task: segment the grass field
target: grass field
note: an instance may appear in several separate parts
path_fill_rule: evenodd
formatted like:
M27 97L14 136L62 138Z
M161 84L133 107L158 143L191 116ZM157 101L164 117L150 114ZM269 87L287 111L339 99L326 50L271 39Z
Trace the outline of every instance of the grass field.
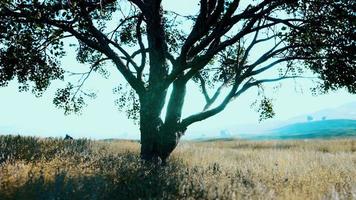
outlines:
M356 199L356 139L293 141L265 141L257 142L236 140L232 141L182 142L170 159L168 166L163 167L149 166L140 161L138 155L139 143L127 141L114 141L108 142L83 140L65 141L58 139L42 139L30 137L0 136L0 199L304 199Z

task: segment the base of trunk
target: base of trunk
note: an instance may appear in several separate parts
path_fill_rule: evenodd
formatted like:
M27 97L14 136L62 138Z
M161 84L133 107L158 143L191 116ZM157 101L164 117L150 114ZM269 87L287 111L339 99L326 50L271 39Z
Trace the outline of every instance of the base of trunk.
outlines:
M152 133L150 134L141 133L141 159L142 159L149 162L159 164L165 164L168 158L173 151L176 147L180 139L183 134L183 132L179 132L175 131L177 132L162 132L155 134Z
M157 140L158 140L157 136L145 134L141 133L141 159L152 162L156 160L158 160L158 147Z

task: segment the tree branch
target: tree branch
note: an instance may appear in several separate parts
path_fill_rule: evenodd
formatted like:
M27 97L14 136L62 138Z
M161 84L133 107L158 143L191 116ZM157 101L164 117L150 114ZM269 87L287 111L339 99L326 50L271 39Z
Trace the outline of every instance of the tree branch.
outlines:
M199 80L201 84L202 93L204 96L206 103L210 102L211 99L210 98L208 92L207 93L206 83L203 77L199 74L198 73L197 77Z
M145 47L142 40L141 26L143 19L143 15L140 15L138 19L137 25L136 28L136 35L140 49L141 53L141 63L139 67L138 68L137 74L137 78L141 79L142 75L142 73L144 69L146 62L146 54Z
M118 69L129 83L132 87L139 95L143 93L145 89L143 82L137 79L130 70L122 61L120 57L109 47L109 43L113 45L120 50L136 69L137 65L132 59L128 53L116 43L108 39L106 35L99 31L93 24L88 14L89 13L83 13L86 17L88 20L88 27L90 31L93 35L99 42L100 45L102 49L101 53L102 52L110 58L112 59Z
M181 128L185 128L192 124L196 122L201 121L217 114L224 110L227 105L231 100L234 96L238 88L242 81L242 77L238 76L236 76L234 85L233 86L230 91L224 99L219 105L212 109L201 112L190 116L182 120L182 121L180 124Z
M77 86L77 89L75 93L73 94L72 99L73 100L76 96L77 94L81 89L84 84L91 74L101 62L108 60L110 59L108 58L104 58L97 60L90 68L90 70L84 74L82 75L85 75L86 73L86 75L83 80L79 86Z
M222 85L218 87L213 96L207 103L206 101L206 104L203 109L203 111L204 111L210 108L211 105L216 101L220 94L222 89L225 85L226 84L222 84Z

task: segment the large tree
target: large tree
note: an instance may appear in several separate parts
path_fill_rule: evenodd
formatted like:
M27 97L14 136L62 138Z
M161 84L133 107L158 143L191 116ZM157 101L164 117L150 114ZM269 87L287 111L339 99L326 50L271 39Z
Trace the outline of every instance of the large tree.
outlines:
M106 75L104 62L111 62L123 76L131 90L125 93L122 87L117 89L122 96L118 102L120 106L130 106L127 110L129 116L135 118L137 111L141 134L141 157L146 160L161 158L164 162L176 146L180 138L191 124L204 120L223 111L230 102L252 87L262 87L264 83L280 81L284 79L302 77L304 72L313 72L319 81L318 90L325 91L345 88L352 93L356 92L355 42L356 4L354 0L283 0L244 1L236 0L196 0L197 11L187 16L170 10L166 10L161 0L0 0L0 86L6 86L9 81L17 77L21 90L31 89L37 95L41 95L53 79L64 79L66 72L61 66L60 61L70 47L76 48L78 62L87 64L89 70L83 73L79 84L69 83L67 87L58 90L54 102L57 106L65 109L66 113L80 111L84 103L84 96L89 94L82 90L83 84L92 73L97 72ZM202 111L183 118L182 113L187 86L190 81L198 84L206 102ZM269 98L262 98L260 105L261 118L267 118L274 115ZM78 40L76 45L65 45L71 38ZM160 117L166 105L165 118Z

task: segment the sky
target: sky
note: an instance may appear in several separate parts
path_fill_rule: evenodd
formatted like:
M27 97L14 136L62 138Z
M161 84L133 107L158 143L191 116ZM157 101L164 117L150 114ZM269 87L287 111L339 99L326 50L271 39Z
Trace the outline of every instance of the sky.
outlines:
M92 100L87 101L88 105L83 111L82 115L73 115L65 116L63 110L57 109L52 103L55 91L59 87L63 86L62 82L55 81L41 98L37 98L30 93L21 93L17 91L17 83L14 81L10 83L8 87L0 88L0 134L10 134L32 135L44 137L52 136L55 137L62 137L68 134L76 138L84 137L93 139L114 138L122 138L139 139L139 127L134 124L132 120L127 119L126 115L118 110L114 102L117 97L113 92L113 88L119 84L122 80L121 74L112 67L109 67L110 75L109 79L104 79L96 75L89 79L86 87L91 89L97 93L97 98ZM325 95L316 96L312 96L309 89L313 86L312 80L305 79L297 81L291 80L282 82L282 86L276 89L274 85L267 86L267 96L273 98L274 107L276 114L275 118L261 123L258 122L258 114L251 105L255 100L257 96L257 90L251 90L245 93L229 105L226 110L216 116L202 122L192 125L185 134L191 136L204 134L208 136L214 132L225 129L227 127L236 127L249 125L254 126L260 126L264 123L273 123L279 121L284 121L299 115L304 115L324 109L337 107L347 103L356 101L356 95L351 95L342 89ZM186 116L200 111L203 106L204 99L195 85L191 84L188 87L188 92L183 113ZM178 4L172 4L173 1L164 1L163 5L166 9L176 11L182 14L196 13L196 6L198 1L183 0ZM85 66L78 65L74 58L75 52L69 49L67 55L62 63L65 66L69 66L79 70L85 69Z

